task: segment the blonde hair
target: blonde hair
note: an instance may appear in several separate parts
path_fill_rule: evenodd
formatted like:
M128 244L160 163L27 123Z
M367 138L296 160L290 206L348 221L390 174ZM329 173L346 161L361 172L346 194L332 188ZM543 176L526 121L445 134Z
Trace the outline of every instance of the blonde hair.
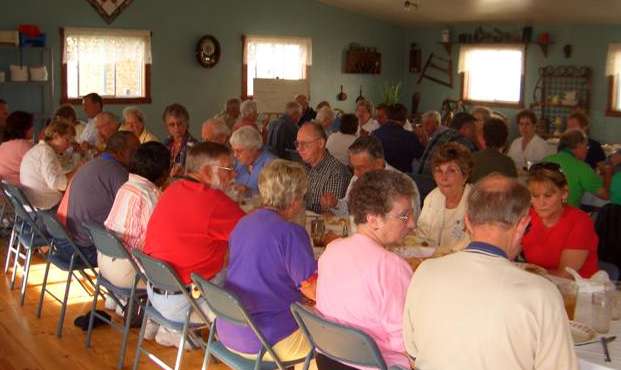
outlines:
M76 134L75 127L74 129L73 125L65 121L56 120L52 122L45 128L44 135L44 140L47 142L52 140L55 134L63 137L68 135L75 136Z
M259 177L258 186L262 201L264 206L271 207L279 210L283 210L290 206L295 200L303 197L307 190L307 177L305 169L301 164L290 161L280 159L276 159L263 168Z

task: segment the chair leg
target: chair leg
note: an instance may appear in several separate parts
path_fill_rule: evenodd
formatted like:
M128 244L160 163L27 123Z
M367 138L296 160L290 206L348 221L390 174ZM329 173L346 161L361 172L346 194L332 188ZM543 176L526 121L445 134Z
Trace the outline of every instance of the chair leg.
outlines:
M25 298L27 284L29 275L29 271L31 266L31 261L33 252L33 248L29 248L26 256L26 260L24 264L22 279L21 289L20 294L20 306L23 306Z
M136 279L132 288L130 296L126 304L125 312L124 319L125 317L124 323L119 358L117 366L118 369L122 369L124 365L125 357L127 346L127 342L131 324L133 312L135 296L135 292L137 283L137 279Z
M41 316L42 307L46 290L48 277L51 263L51 262L48 255L48 261L46 262L46 266L42 285L39 300L39 302L37 306L36 314L37 318L40 318Z
M18 222L16 217L16 219L14 223L14 225L12 229L7 250L7 254L5 263L4 272L6 274L8 270L10 263L11 257L10 259L13 250L16 239L16 230Z
M92 305L90 313L88 328L87 333L85 340L85 345L88 349L91 345L91 342L92 332L94 321L96 309L97 301L100 291L100 287L99 280L98 278L95 287L95 292L94 292Z
M211 353L210 355L210 350L211 344L213 340L216 329L215 324L215 319L214 322L211 324L207 343L205 350L205 354L201 370L207 370L209 365L210 359Z
M73 275L73 269L75 257L75 253L71 258L69 269L64 296L61 308L60 317L57 326L56 335L59 339L62 335L62 332L67 305L68 297L71 283Z
M15 286L17 267L18 269L21 250L21 243L18 239L16 246L14 250L14 255L13 266L10 285L10 290L14 290L14 284Z
M144 340L144 336L149 315L145 312L138 339L132 370L137 370L138 368L140 358L142 351L142 345ZM147 305L149 304L147 301Z
M188 309L188 310L181 335L179 346L176 359L174 370L178 370L180 369L185 349L185 344L189 326L191 313L193 308Z

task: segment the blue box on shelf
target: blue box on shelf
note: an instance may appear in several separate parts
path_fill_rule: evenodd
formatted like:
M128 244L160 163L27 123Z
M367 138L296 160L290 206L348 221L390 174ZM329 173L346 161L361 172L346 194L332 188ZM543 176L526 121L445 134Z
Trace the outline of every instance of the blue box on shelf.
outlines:
M46 45L46 34L42 33L36 36L30 36L23 33L20 33L20 46L23 47L45 47Z

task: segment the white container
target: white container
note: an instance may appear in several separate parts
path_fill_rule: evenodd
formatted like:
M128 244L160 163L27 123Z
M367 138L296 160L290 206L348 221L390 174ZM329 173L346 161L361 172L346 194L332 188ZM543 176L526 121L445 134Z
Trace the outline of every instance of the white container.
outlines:
M588 284L579 284L574 320L591 327L593 326L593 293L599 292L601 293L606 291L604 283L589 282Z
M36 67L31 67L29 68L30 76L30 80L33 81L47 81L48 79L48 74L46 66L34 66Z
M12 65L9 66L10 71L11 81L16 81L21 82L28 81L28 67L24 66Z
M0 31L0 44L6 44L16 46L20 45L19 44L19 35L18 31L8 30L2 30L4 31Z

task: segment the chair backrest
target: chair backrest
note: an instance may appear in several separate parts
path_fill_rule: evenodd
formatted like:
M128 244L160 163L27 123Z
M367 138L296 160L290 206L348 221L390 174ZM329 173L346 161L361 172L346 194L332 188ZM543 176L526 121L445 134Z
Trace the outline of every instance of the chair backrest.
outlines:
M99 252L108 257L120 259L131 259L131 257L121 241L111 232L104 227L103 226L91 223L88 223L83 225L87 230L94 245Z
M245 311L238 298L233 294L218 286L206 280L196 273L192 273L191 276L193 281L198 288L205 299L208 306L216 316L243 326L249 326L248 321L249 316Z
M18 187L7 182L3 180L2 183L2 188L3 192L8 199L12 205L17 215L21 218L28 221L34 222L35 218L32 212L34 209L22 191Z
M63 240L67 241L73 245L74 244L72 239L67 232L64 227L57 219L55 215L48 211L38 211L37 215L40 219L47 230L50 236L55 239Z
M386 370L387 366L374 340L362 331L346 326L329 321L312 312L298 303L291 304L291 310L294 318L311 344L316 348L329 357L337 361L360 366L378 368L382 370Z
M138 263L142 268L142 270L146 278L152 287L164 290L168 292L182 292L187 293L186 289L176 273L169 264L147 255L135 248L132 253Z

